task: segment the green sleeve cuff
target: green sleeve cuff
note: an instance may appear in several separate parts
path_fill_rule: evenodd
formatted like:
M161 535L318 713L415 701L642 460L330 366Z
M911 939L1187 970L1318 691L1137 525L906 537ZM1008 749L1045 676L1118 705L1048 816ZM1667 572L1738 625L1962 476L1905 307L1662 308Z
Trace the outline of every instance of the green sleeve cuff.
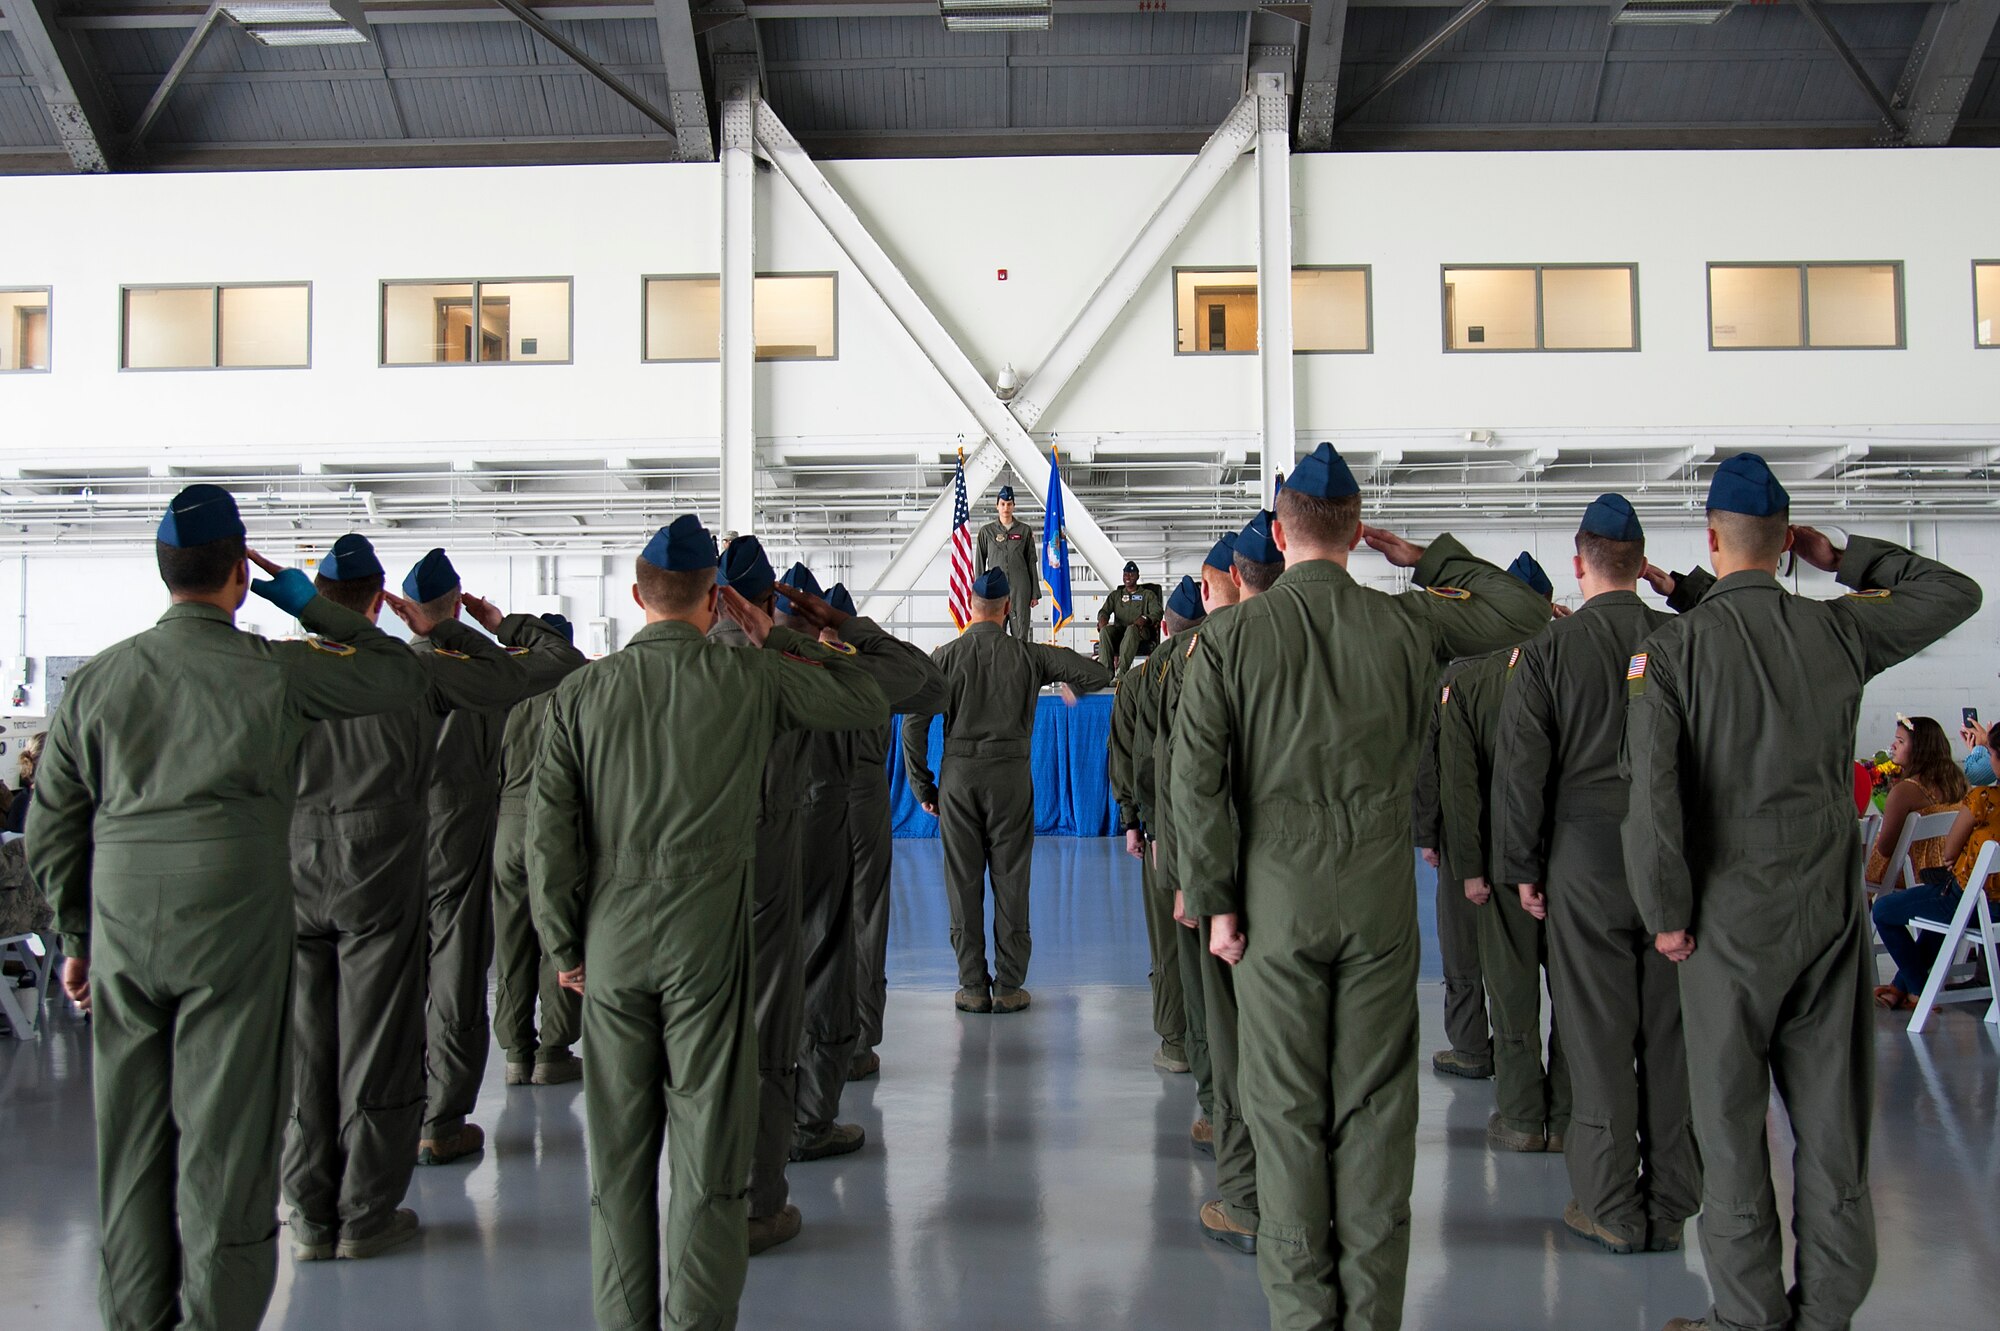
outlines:
M571 972L584 965L584 957L580 950L574 951L562 951L551 953L551 964L560 972Z
M361 632L375 627L363 616L336 603L324 595L316 595L298 613L297 618L300 624L310 632L336 641L347 642Z
M1875 584L1868 575L1876 564L1885 556L1900 549L1891 543L1872 537L1852 535L1842 554L1835 578L1840 584L1855 590L1872 590Z
M427 636L431 643L447 650L462 651L465 644L470 640L480 639L480 635L459 620L453 619L438 622Z
M1429 545L1413 570L1413 579L1418 586L1428 587L1440 585L1446 565L1453 560L1468 557L1467 551L1454 537L1447 533L1440 535Z
M59 943L61 950L65 956L87 961L90 959L90 934L64 934L59 935Z

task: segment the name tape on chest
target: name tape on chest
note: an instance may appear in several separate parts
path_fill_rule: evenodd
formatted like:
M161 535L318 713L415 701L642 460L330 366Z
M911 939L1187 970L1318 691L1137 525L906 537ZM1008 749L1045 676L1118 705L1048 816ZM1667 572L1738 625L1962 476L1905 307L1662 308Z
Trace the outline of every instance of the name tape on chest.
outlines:
M312 649L327 654L339 657L347 657L356 654L357 650L353 645L330 640L314 635L308 635L305 640Z

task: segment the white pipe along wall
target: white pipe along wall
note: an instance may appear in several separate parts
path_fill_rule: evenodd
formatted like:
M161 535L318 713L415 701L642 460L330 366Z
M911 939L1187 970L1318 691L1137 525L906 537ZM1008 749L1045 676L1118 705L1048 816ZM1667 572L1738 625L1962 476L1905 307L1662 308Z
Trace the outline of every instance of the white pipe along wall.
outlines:
M0 287L52 287L52 372L0 375L0 472L150 472L162 496L181 482L177 469L511 464L718 456L720 365L641 362L642 276L719 271L719 167L707 164L467 170L15 178L0 179L0 211L37 220L38 243L0 256ZM1732 450L1783 433L2000 446L1994 355L1974 344L1972 261L1994 258L1989 219L2000 212L2000 162L1975 150L1919 152L1298 155L1291 160L1295 264L1370 266L1373 352L1296 357L1298 441L1377 449L1489 430L1506 449L1559 447L1609 458L1638 443ZM1187 157L830 162L824 171L983 374L1010 362L1027 379L1187 166ZM978 428L782 178L757 173L757 269L838 274L838 359L757 364L754 409L760 458L797 460L861 449L928 462L979 442ZM1070 457L1224 447L1255 452L1260 411L1256 356L1176 356L1173 267L1255 268L1256 176L1245 158L1182 235L1036 430ZM1708 349L1708 262L1890 260L1903 264L1906 348L1880 351L1721 352ZM1636 263L1638 352L1459 355L1444 351L1440 283L1443 264ZM310 369L121 373L120 284L312 282ZM574 334L569 364L381 368L381 280L570 277ZM29 525L0 535L27 567L0 577L0 614L26 615L28 656L84 655L152 621L160 596L143 543L72 555L56 530ZM1885 677L1871 693L1859 747L1877 748L1882 719L1901 709L1954 724L1961 704L2000 714L1994 659L2000 613L1989 609L1944 645ZM554 543L557 586L578 619L605 607L617 643L629 632L626 558L579 513L574 555ZM1973 514L1933 523L1855 522L1994 580L1990 521ZM1562 588L1573 495L1504 530L1468 512L1474 547L1499 559L1536 547ZM801 531L781 549L865 587L890 551ZM524 599L537 592L533 548L496 549L462 555L469 586ZM1205 540L1116 533L1145 547L1149 578L1192 569ZM1696 530L1654 522L1656 553L1683 567L1699 554ZM422 529L373 527L352 515L404 564L434 540ZM1187 493L1187 513L1249 511L1249 497ZM452 227L382 229L381 216L452 216ZM1637 468L1603 466L1604 488L1636 487ZM131 228L131 217L201 219L211 225ZM1833 503L1816 497L1799 516L1839 523ZM248 617L268 632L287 628L256 602ZM921 600L901 614L915 624L943 616ZM1363 555L1364 574L1390 584L1387 567ZM1801 587L1832 595L1831 581L1809 574ZM939 562L917 586L943 586Z

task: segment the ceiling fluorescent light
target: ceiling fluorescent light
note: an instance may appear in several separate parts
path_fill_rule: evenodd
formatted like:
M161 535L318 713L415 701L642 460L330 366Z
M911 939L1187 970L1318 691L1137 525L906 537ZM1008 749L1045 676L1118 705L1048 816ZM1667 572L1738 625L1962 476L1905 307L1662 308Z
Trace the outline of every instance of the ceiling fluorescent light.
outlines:
M1615 24L1630 25L1711 25L1717 22L1735 7L1737 0L1628 0L1613 13L1610 21Z
M324 27L254 27L245 29L253 40L266 47L304 47L358 44L365 43L368 39L363 33L346 26Z
M327 0L239 0L221 5L222 12L244 26L278 24L339 24L348 22Z
M946 29L953 32L989 32L1042 31L1051 29L1051 14L1047 12L1031 13L1007 12L1003 13L948 14L942 18Z
M1052 0L939 0L939 7L942 13L948 15L986 11L1035 12L1048 12L1052 10Z

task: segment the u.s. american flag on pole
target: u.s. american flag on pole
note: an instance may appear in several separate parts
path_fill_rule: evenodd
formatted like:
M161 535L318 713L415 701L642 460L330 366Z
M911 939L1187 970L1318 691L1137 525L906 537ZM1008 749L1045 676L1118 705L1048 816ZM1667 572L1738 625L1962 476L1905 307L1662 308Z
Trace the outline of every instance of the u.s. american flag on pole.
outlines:
M970 527L970 514L963 467L964 455L960 448L953 482L954 490L953 525L950 542L950 569L948 603L949 611L958 629L962 632L970 620L970 597L973 578L973 537Z

